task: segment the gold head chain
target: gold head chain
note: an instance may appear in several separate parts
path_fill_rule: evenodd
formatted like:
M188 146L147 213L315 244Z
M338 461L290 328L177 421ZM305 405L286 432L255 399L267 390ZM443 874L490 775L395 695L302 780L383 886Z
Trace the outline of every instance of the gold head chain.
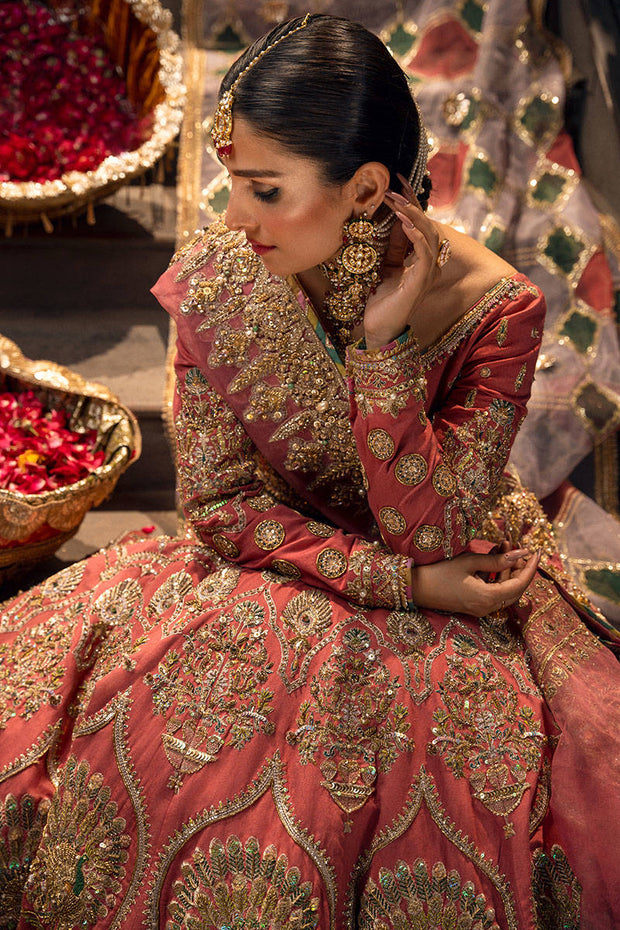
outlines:
M311 15L309 12L299 25L291 29L273 42L256 55L252 60L240 73L231 86L221 97L215 111L211 136L218 155L221 158L230 156L232 152L232 136L233 120L232 113L234 102L234 95L241 80L254 65L265 55L285 39L307 26Z

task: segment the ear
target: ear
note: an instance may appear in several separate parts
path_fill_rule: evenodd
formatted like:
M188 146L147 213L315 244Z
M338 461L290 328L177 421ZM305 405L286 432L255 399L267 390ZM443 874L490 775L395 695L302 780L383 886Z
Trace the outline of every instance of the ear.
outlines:
M354 212L360 215L365 212L371 217L383 202L383 198L390 185L390 173L386 166L378 162L368 162L359 167L349 182Z

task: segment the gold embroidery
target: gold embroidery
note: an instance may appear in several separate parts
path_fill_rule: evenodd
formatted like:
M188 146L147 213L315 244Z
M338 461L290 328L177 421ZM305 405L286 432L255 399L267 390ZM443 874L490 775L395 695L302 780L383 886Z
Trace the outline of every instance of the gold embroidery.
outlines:
M297 580L301 578L302 574L299 568L290 561L281 559L275 559L271 564L271 568L276 572L288 578Z
M305 525L308 531L317 537L328 538L334 535L335 531L334 527L327 524L315 521L310 521Z
M350 379L355 386L354 396L360 415L366 419L375 409L395 419L411 400L422 402L426 396L426 379L421 365L419 348L413 332L409 331L406 341L387 348L363 352L351 346L347 351L347 371Z
M285 536L285 530L283 524L278 521L272 520L266 520L258 523L254 531L254 540L257 546L262 549L268 551L276 549L284 542Z
M439 464L435 469L432 476L432 483L433 487L438 494L442 496L449 497L453 496L457 491L457 482L454 475L447 466L443 464Z
M401 455L395 464L395 477L401 484L409 486L414 486L422 482L426 477L428 470L428 466L426 461L423 456L417 453Z
M525 774L538 768L544 736L530 706L519 706L517 691L506 685L489 658L480 653L473 662L465 662L462 657L448 657L448 669L437 689L445 706L437 708L433 715L436 724L433 728L434 737L428 748L428 752L440 754L456 778L467 776L474 796L494 814L504 818L506 837L513 835L514 829L508 817L519 805L525 791L530 788Z
M198 601L203 603L206 602L218 605L222 603L235 589L238 583L241 573L239 569L229 566L209 573L195 588L195 595Z
M348 564L346 556L337 549L329 548L321 551L316 558L316 563L317 569L322 576L332 579L340 577L347 571Z
M4 781L27 768L48 753L48 773L51 781L55 786L57 782L55 770L55 761L54 756L59 737L63 728L62 721L57 721L56 723L48 726L38 739L24 753L0 770L0 783Z
M367 436L367 445L372 454L379 460L386 461L393 456L395 449L395 444L393 439L387 431L377 428L370 430Z
M399 686L398 678L392 676L372 647L370 633L358 627L350 627L343 635L341 643L334 646L330 657L313 678L310 688L313 700L301 703L295 730L287 733L287 741L298 748L302 764L317 763L324 779L321 783L335 803L348 814L362 807L373 793L377 774L389 771L399 753L412 751L415 745L405 732L409 729L408 714L405 706L394 702Z
M480 370L479 374L481 378L486 379L490 378L492 373L490 367L486 366L483 366Z
M443 532L440 527L432 525L423 524L414 532L414 543L416 547L422 551L434 551L442 545L443 539Z
M453 354L460 342L469 335L484 317L506 301L514 300L526 291L535 297L539 295L539 291L533 286L508 278L503 278L451 327L448 331L433 344L425 349L422 354L422 359L425 369L429 368L441 358Z
M209 825L217 823L248 809L270 790L279 819L288 834L313 862L324 884L329 910L329 918L325 925L326 930L335 930L335 916L337 893L335 873L325 852L293 816L280 758L277 752L272 759L268 759L256 779L241 793L219 805L204 810L175 833L167 847L161 853L148 896L146 913L149 930L159 930L160 896L170 866L180 850L184 848L192 837Z
M231 233L218 221L210 227L206 238L217 250L212 260L213 279L191 280L188 295L181 306L182 312L203 314L196 332L210 331L213 340L208 362L211 367L229 366L236 370L225 389L229 395L249 389L249 397L243 401L244 417L248 420L269 419L279 424L270 437L272 441L287 441L288 447L285 465L289 470L302 470L310 489L319 491L326 502L334 506L349 506L358 509L364 505L358 493L362 485L359 458L350 425L346 387L336 365L325 365L324 349L287 282L270 277L261 261L250 249L243 235ZM249 283L252 291L244 296L241 288ZM204 292L207 281L215 281L206 296Z
M183 879L176 882L173 888L174 897L168 905L170 919L166 924L167 930L187 930L196 926L258 928L275 925L282 930L314 930L318 923L319 898L312 896L312 881L301 881L301 873L297 867L289 867L287 855L279 853L273 844L266 847L261 856L259 840L252 836L243 844L234 833L223 842L218 838L211 839L208 855L199 847L194 850L191 862L185 861L181 867Z
M393 611L387 616L386 627L389 635L398 644L405 655L423 658L427 645L432 645L436 638L435 632L431 624L422 612L413 612Z
M152 698L155 712L166 718L166 729L162 736L164 753L175 771L167 784L178 792L185 777L216 761L222 747L229 745L239 750L258 733L273 734L275 725L268 719L272 711L273 693L265 687L272 670L264 642L267 634L264 624L264 608L250 600L238 603L228 615L222 610L210 624L187 633L182 648L166 653L155 674L148 673L143 680L153 691Z
M236 544L231 540L219 533L215 533L211 538L212 545L224 558L234 559L238 557L240 553L240 551Z
M378 517L390 534L395 535L402 535L405 531L407 527L406 520L400 511L393 507L382 507L379 511Z
M523 364L515 380L515 391L519 391L522 386L527 372L527 364Z
M504 317L500 322L497 332L496 337L497 346L502 347L505 343L507 338L508 332L508 320Z
M247 503L248 508L256 512L265 512L274 507L274 500L271 494L263 493L255 496L248 496L246 503Z
M477 389L474 388L469 391L466 396L464 403L464 408L470 408L474 407L476 401L477 393Z
M360 900L359 930L404 930L408 927L427 927L440 928L475 927L479 930L499 930L493 907L487 907L486 896L477 892L472 881L463 882L459 872L453 869L448 872L442 861L434 864L430 873L424 860L418 858L411 869L402 859L397 862L394 871L384 868L379 869L379 886L369 877Z
M5 728L12 717L17 715L27 720L45 704L57 705L61 700L59 690L65 674L63 660L69 652L74 636L74 630L67 618L53 615L41 623L17 634L13 641L0 645L0 729Z
M535 834L547 814L551 793L551 764L549 760L545 759L537 780L535 798L530 812L529 823L529 832L531 837Z
M115 905L125 871L131 839L124 831L126 824L124 819L117 816L117 804L110 799L110 789L104 785L103 776L98 773L89 774L89 764L71 756L64 767L58 791L52 801L42 839L26 885L27 908L35 917L49 926L67 927L93 925Z
M565 930L565 928L579 928L581 924L581 900L582 888L569 864L565 853L559 845L553 845L550 855L539 849L534 852L533 863L532 889L536 915L536 930Z
M436 787L433 778L422 765L419 775L413 781L401 812L392 823L375 836L368 850L361 854L352 873L347 898L345 914L347 927L355 927L354 912L356 901L355 891L361 876L368 872L374 855L405 834L417 816L424 803L432 819L444 837L458 849L493 885L503 905L508 930L519 930L517 920L513 895L507 877L500 872L490 855L481 852L456 826L447 816L440 804Z
M38 848L50 803L46 798L37 804L31 796L25 794L19 801L10 793L0 805L0 926L8 929L17 927L22 911L22 897L32 862Z

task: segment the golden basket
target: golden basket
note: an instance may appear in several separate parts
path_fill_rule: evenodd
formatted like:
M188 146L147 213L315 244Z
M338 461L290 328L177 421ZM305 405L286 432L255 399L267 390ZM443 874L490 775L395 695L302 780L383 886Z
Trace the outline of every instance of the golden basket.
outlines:
M167 151L178 133L181 124L185 99L185 88L182 82L182 56L179 50L179 38L172 29L172 13L163 8L158 0L90 0L86 15L87 21L102 28L108 49L114 61L122 70L126 81L128 97L140 116L153 113L153 124L149 138L137 149L105 158L96 169L84 172L71 170L52 182L12 181L0 182L0 225L7 236L11 235L14 224L40 221L48 232L53 230L52 220L60 216L87 211L91 222L93 204L153 167ZM64 0L46 0L53 7L61 7Z
M11 340L0 336L0 392L16 392L31 389L49 409L63 408L67 413L70 428L76 432L97 429L97 447L105 451L105 461L85 478L57 489L30 494L0 489L0 584L27 571L39 561L50 556L77 531L87 511L102 502L110 495L122 473L140 454L141 435L135 417L111 392L101 385L86 381L75 373L53 362L28 360Z

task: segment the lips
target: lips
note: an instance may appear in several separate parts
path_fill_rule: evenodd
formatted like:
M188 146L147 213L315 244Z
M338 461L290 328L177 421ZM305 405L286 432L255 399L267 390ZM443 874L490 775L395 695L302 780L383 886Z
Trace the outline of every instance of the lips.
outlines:
M264 245L258 242L248 239L248 243L252 249L256 254L261 255L265 254L271 251L275 248L274 246Z

